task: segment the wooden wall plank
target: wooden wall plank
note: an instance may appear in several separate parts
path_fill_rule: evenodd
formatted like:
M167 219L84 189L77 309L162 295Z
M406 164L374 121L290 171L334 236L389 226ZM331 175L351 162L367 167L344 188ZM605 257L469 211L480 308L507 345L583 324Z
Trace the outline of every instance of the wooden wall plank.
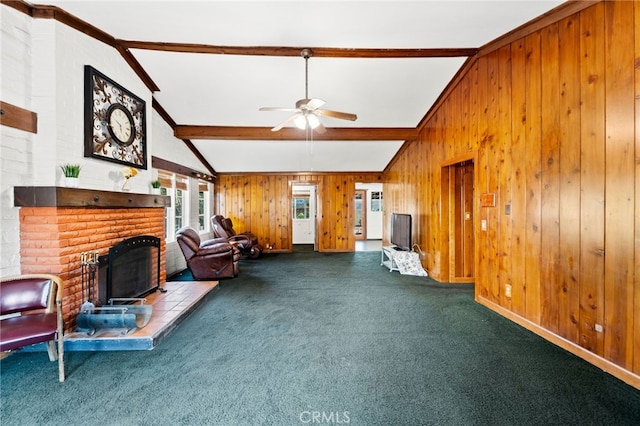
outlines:
M465 79L460 82L458 91L459 95L457 104L460 109L461 120L460 121L460 139L457 143L457 145L462 146L466 145L468 153L473 151L469 136L469 119L470 97L470 85L471 83L469 79ZM454 147L454 154L458 149Z
M487 264L487 276L492 278L489 282L489 299L499 304L501 295L501 286L499 272L499 253L501 218L499 211L501 203L499 187L500 168L499 149L499 113L500 109L499 98L500 85L499 78L499 61L498 50L487 55L488 63L488 104L486 117L487 121L487 131L481 142L481 150L487 153L485 159L487 166L487 193L495 194L496 202L495 207L486 207L488 251Z
M511 44L512 84L512 97L511 148L510 157L505 160L511 163L512 170L511 183L511 213L510 217L512 229L512 243L510 251L511 261L511 310L520 315L525 315L526 297L525 284L526 280L525 269L525 261L527 254L525 250L526 208L526 174L525 166L527 159L526 123L527 119L526 102L527 86L525 77L526 63L526 52L524 39Z
M252 214L251 216L252 208L252 190L250 184L250 178L249 181L245 182L243 186L242 193L243 197L242 216L243 221L242 226L239 230L246 231L250 231L252 227Z
M604 356L604 334L596 331L596 325L604 325L604 289L605 187L605 138L604 134L605 122L604 15L604 3L580 14L580 43L581 71L580 86L582 103L580 112L581 118L581 194L580 217L580 284L579 345L601 356Z
M242 216L243 216L241 210L239 201L241 198L242 182L233 182L234 189L233 194L231 198L232 203L231 206L232 210L238 212L237 216L233 220L237 223Z
M559 183L560 159L559 154L560 138L559 131L560 119L559 102L560 92L558 24L556 23L549 26L543 30L542 49L545 59L542 63L542 103L540 107L542 130L542 192L541 205L543 213L541 224L542 249L540 266L541 270L541 281L542 313L541 324L547 329L555 333L558 331L558 297L557 292L559 276L559 263L560 253L558 248L559 242Z
M426 217L426 229L420 234L416 235L416 241L421 247L426 254L426 258L424 264L427 271L433 276L441 277L441 270L439 260L439 250L441 246L438 242L440 225L440 218L436 215L427 213L423 215ZM425 165L426 167L425 174L421 176L421 180L433 179L433 175L435 168L433 165L434 152L435 146L422 144L426 152ZM423 203L432 206L442 206L433 199L433 193L436 189L435 182L431 185L422 185L424 189L423 194ZM421 132L425 141L435 137L433 127L427 127ZM389 204L385 206L385 212L394 205ZM440 180L438 180L438 185L437 190L440 191ZM384 188L388 187L386 178ZM419 145L417 142L410 145L415 146ZM440 170L436 172L439 174Z
M336 188L334 176L329 176L324 179L327 185L327 197L323 197L323 203L325 211L325 219L332 217L334 221L334 227L339 227L339 221L335 214L336 210L335 203L335 194ZM324 241L323 247L325 247L329 250L333 250L335 246L335 232L331 231L328 220L323 220L324 228L323 227Z
M488 89L489 79L487 58L482 57L478 61L477 68L478 90L477 94L478 104L477 120L478 150L478 163L475 167L477 168L478 181L476 183L476 188L478 196L489 191L488 175L489 171L487 158L489 154L485 148L487 135L488 132L487 127L488 120L487 115L489 104ZM487 230L481 230L481 224L484 222L488 227L488 207L479 207L478 224L477 228L479 231L476 240L478 255L478 262L476 270L476 282L486 282L491 279L488 267L490 252L488 233ZM483 285L481 286L476 286L476 296L480 295L489 298L489 288Z
M478 100L479 93L478 92L479 79L478 72L478 61L476 61L474 65L471 67L468 76L464 79L469 81L469 97L467 102L469 109L468 117L469 137L469 150L473 152L478 150L478 144L479 140L478 133L478 113L479 109Z
M635 256L634 280L635 284L634 293L634 346L633 371L640 372L640 317L637 313L640 308L640 162L636 161L635 176ZM634 5L635 59L635 153L636 158L640 158L640 7L637 2Z
M560 79L559 120L559 170L560 174L559 191L559 256L558 285L556 289L559 315L558 322L558 334L573 341L578 341L579 337L578 319L579 315L580 246L580 93L580 29L579 14L564 19L558 24L559 32L559 73Z
M512 164L509 160L512 154L511 126L512 120L512 83L511 44L498 49L498 76L499 88L498 103L499 109L498 113L497 154L498 163L496 167L498 178L498 186L496 190L499 194L498 198L500 202L494 211L499 220L499 232L497 245L498 261L498 278L500 305L511 308L511 298L505 294L505 286L512 283L511 269L512 251L512 224L511 220L512 190Z
M447 99L445 110L445 117L451 121L444 129L447 134L447 150L446 154L449 159L456 155L457 147L462 144L461 134L462 122L462 103L460 100L460 84Z
M450 264L448 260L450 256L449 234L447 225L450 219L450 215L444 217L434 217L436 238L438 242L438 248L435 252L435 268L431 275L440 276L442 280L447 281L451 278ZM443 170L433 163L433 171L429 174L429 178L433 184L431 192L431 204L433 208L446 209L450 213L451 207L449 198L442 195L447 194L450 183L450 177L447 169ZM447 137L445 130L446 126L445 112L443 111L438 113L433 133L436 140L445 141ZM435 155L439 157L445 156L448 148L446 143L441 143L436 149ZM417 155L414 150L413 156ZM408 157L406 161L411 161Z
M249 176L250 196L251 202L250 206L250 210L248 212L251 219L251 223L248 230L257 235L264 235L264 225L260 219L261 210L260 199L258 189L258 180L257 176ZM270 242L264 242L265 245Z
M281 209L281 198L284 196L288 198L284 193L282 186L282 175L271 177L272 181L271 188L273 189L271 198L270 196L269 211L270 217L275 218L275 228L274 226L275 237L279 247L283 247L285 240L283 233L283 215L285 222L288 222L288 215L284 212L289 210L287 209Z
M335 251L340 244L342 236L343 219L342 200L343 196L342 192L344 189L340 177L332 176L331 181L334 187L333 194L333 212L335 220L335 230L331 233L332 237L330 249Z
M473 217L474 217L475 197L474 190L475 172L473 159L465 162L463 176L463 214L461 227L464 229L464 249L462 259L457 259L458 263L464 262L463 270L461 276L465 282L471 282L475 281L475 233Z
M526 213L527 226L525 232L525 249L527 256L525 264L526 278L525 288L526 292L526 317L535 323L540 324L542 312L541 279L541 220L542 216L541 203L542 184L541 177L541 168L542 156L540 140L541 140L541 120L540 115L541 101L541 82L542 78L541 69L541 36L538 32L532 34L525 39L526 59L526 68L525 73L527 95L526 96L526 137L527 143L526 147L527 157L525 168L527 194Z
M606 18L605 22L606 42L606 131L605 164L606 168L605 241L605 357L628 369L632 366L634 296L633 292L634 268L633 254L634 246L634 177L635 168L634 143L635 107L634 92L634 69L635 61L633 48L634 38L633 2L605 2Z
M454 202L452 206L446 209L450 217L449 223L446 228L453 230L454 238L449 238L450 256L449 267L451 272L450 279L453 280L457 277L464 277L464 263L457 259L464 259L464 221L463 198L456 195L463 193L464 171L464 167L449 166L450 173L449 174L452 180L449 186L450 192L449 194Z
M333 249L338 250L344 243L347 232L351 233L351 230L344 229L348 219L349 213L348 211L352 201L346 199L349 191L347 187L346 177L336 177L336 216L338 217L337 232L335 233L336 239Z

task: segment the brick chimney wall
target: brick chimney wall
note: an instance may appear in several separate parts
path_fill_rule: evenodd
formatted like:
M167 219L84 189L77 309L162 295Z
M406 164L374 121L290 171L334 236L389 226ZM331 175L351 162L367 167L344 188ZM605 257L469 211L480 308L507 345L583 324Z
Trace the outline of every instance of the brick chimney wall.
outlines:
M20 220L21 268L22 274L35 273L48 273L60 276L64 282L63 303L63 313L66 329L71 329L83 301L80 252L98 251L100 255L107 254L110 247L128 238L143 235L151 235L160 238L161 246L160 284L166 283L166 248L164 228L164 208L105 208L83 207L20 207ZM93 294L98 295L97 277Z

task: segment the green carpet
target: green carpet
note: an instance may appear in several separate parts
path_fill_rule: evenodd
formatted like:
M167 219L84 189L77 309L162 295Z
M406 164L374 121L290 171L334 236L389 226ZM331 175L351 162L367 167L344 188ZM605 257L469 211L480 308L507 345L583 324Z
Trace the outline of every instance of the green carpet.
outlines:
M427 278L404 276L380 266L380 253L326 254L309 252L286 254L267 254L256 260L242 260L239 278L224 281L222 287L151 352L67 352L67 382L57 382L56 363L49 362L45 352L16 354L1 361L1 424L6 425L291 425L320 424L387 425L640 425L640 392L474 302L472 285L441 285Z

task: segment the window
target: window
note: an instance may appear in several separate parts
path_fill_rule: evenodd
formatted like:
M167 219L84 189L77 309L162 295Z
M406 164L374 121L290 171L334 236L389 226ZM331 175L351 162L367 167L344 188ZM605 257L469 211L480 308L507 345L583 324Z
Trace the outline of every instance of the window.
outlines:
M309 202L309 195L294 194L293 199L293 218L298 220L305 219L310 219Z
M164 221L165 237L166 239L169 235L168 230L168 225L170 222L170 208L165 208ZM169 190L171 189L164 186L164 183L160 189L160 194L165 196L170 195Z
M382 211L383 195L384 194L380 191L372 191L371 194L371 211L373 212L377 212Z
M175 174L174 177L174 225L173 234L188 223L188 179L187 177Z
M170 196L172 206L165 210L165 233L167 241L175 239L175 235L177 230L188 224L188 214L189 210L188 199L188 177L168 172L159 171L158 178L161 183L161 194Z
M174 223L175 221L174 230L176 231L183 227L184 221L184 205L185 203L184 190L180 189L181 188L176 188L174 198L175 207L174 212Z
M168 171L156 169L158 173L158 179L161 183L160 194L171 197L171 206L165 209L165 233L167 241L174 241L177 230L188 225L199 232L207 232L211 229L210 220L212 209L212 200L213 184L207 181Z
M209 228L210 206L210 197L209 184L205 181L198 181L198 230L203 231L207 231Z

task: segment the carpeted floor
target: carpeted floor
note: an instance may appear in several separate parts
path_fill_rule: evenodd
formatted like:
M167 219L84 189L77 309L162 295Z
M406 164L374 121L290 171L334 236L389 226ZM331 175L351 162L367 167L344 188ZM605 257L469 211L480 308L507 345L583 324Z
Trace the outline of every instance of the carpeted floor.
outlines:
M289 254L270 254L256 260L242 260L240 278L223 281L220 289L151 352L68 353L66 357L68 378L64 384L57 381L56 364L48 362L46 353L15 354L1 361L1 423L8 425L293 425L316 424L394 425L640 425L640 392L473 302L473 286L439 284L427 278L404 276L380 266L380 253L327 254L302 252Z

